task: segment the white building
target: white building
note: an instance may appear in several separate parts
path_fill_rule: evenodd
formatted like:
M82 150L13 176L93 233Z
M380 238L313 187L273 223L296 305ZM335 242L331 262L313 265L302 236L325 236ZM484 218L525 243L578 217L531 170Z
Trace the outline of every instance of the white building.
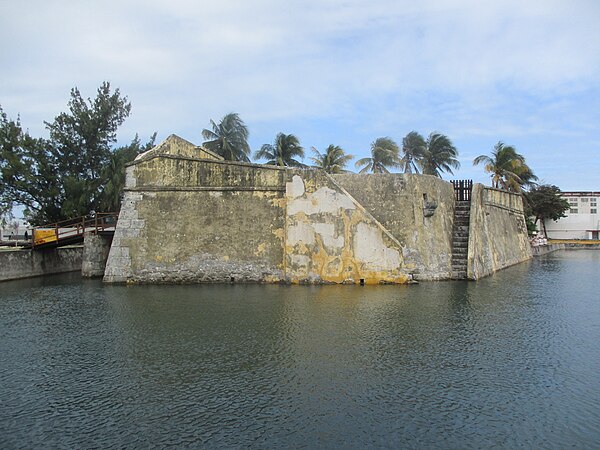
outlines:
M3 227L0 226L0 241L4 241L17 240L24 239L25 232L27 231L29 236L32 233L31 228L28 223L21 219L13 219Z
M562 192L561 196L569 202L571 208L565 213L566 217L562 218L557 221L547 220L545 222L548 238L555 239L591 239L598 240L600 232L600 216L598 213L598 201L600 198L600 192L596 191L590 192Z

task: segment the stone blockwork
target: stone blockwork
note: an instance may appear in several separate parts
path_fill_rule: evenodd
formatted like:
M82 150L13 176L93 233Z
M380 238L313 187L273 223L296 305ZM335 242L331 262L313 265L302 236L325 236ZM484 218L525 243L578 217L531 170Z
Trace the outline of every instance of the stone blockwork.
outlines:
M0 281L10 280L33 277L67 272L80 271L82 266L82 247L80 246L58 248L41 250L13 250L0 252Z
M82 276L88 278L103 277L108 256L112 241L112 235L103 235L91 233L86 233L84 236L84 242L81 268Z
M128 165L124 199L103 279L108 282L154 283L251 282L319 283L405 283L413 279L428 280L449 279L452 275L453 228L455 204L452 184L431 176L392 174L348 174L332 176L316 169L295 169L226 161L176 136L172 136ZM470 277L476 278L529 257L528 249L523 248L522 208L513 197L474 190L481 197L472 206L469 245ZM490 233L500 234L502 226L508 234L500 239L490 239Z
M449 279L451 274L452 233L454 205L454 193L452 185L436 177L425 175L397 174L342 174L333 176L335 180L349 192L378 222L382 224L401 245L405 269L414 275L415 279L426 280Z
M503 268L516 264L531 258L532 254L523 213L523 203L520 195L486 187L480 184L475 184L472 191L471 212L469 231L468 260L468 278L476 280Z

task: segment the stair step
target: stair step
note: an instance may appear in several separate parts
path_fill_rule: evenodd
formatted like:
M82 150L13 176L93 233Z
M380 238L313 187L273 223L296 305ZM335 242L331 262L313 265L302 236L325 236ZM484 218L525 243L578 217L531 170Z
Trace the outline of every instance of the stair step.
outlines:
M466 271L463 271L459 272L452 272L452 279L455 280L460 280L467 279L467 273Z
M470 201L457 201L455 205L452 235L451 273L451 278L457 280L463 280L467 278L468 249L470 218Z

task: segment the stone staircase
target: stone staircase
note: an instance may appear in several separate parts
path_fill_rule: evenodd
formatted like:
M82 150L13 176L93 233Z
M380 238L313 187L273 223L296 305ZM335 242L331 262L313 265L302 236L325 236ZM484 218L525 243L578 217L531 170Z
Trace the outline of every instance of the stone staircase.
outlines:
M468 249L469 231L470 209L470 200L464 200L460 201L456 201L454 216L451 265L452 269L452 279L467 279L467 267Z

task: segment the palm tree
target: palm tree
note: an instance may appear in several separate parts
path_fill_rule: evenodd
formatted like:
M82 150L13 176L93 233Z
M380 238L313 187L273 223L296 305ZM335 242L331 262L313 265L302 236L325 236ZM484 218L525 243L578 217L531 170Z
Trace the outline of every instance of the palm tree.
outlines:
M521 154L517 153L514 147L508 146L499 141L494 147L491 157L486 155L481 155L474 159L473 165L485 164L484 168L486 172L491 174L492 182L492 187L520 192L522 184L530 183L537 179L525 162L525 158Z
M217 125L211 118L210 123L213 130L203 129L202 135L206 140L203 144L204 147L220 155L226 160L250 162L249 156L250 148L247 142L249 134L248 129L237 113L232 112L224 116Z
M417 162L421 168L423 174L433 175L441 178L441 172L447 172L453 175L452 169L456 169L460 168L460 162L457 160L458 152L448 137L442 134L433 132L429 135L426 144L425 151L422 157Z
M281 166L300 167L305 167L305 165L295 159L297 157L304 158L304 150L297 137L291 134L278 133L273 144L264 144L255 154L255 159L265 159L267 160L266 164Z
M512 190L516 192L520 192L523 187L532 188L537 186L538 177L533 173L531 169L526 163L516 169L516 173L520 182L516 183L513 181L509 186L509 190Z
M355 163L355 167L358 168L364 166L360 171L360 173L364 173L370 171L374 173L389 173L388 167L399 167L400 163L399 156L399 148L396 142L388 137L384 137L378 138L371 144L371 157L362 158Z
M316 157L310 157L310 158L318 169L319 168L330 174L343 173L348 171L345 168L346 164L353 158L353 155L348 155L341 147L330 144L322 155L315 147L311 148Z
M426 141L417 131L412 131L403 138L402 145L402 150L401 166L403 169L404 173L413 173L411 172L419 173L417 165L422 159L426 150Z

